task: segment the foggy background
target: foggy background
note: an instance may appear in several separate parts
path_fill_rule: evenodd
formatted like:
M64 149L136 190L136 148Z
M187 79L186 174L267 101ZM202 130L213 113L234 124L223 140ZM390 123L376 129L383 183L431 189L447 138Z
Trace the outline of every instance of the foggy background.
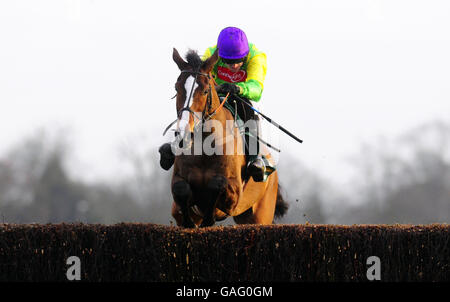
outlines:
M250 41L267 54L268 68L264 91L260 104L263 112L305 141L301 145L282 133L274 144L282 150L278 157L278 168L283 195L291 206L287 216L279 223L425 223L450 222L450 3L446 1L308 1L283 2L263 1L228 1L224 3L175 1L157 4L145 1L67 1L0 1L0 222L19 223L73 222L108 223L135 221L171 224L170 172L159 169L157 147L170 138L161 136L164 129L175 117L174 86L179 71L171 57L174 46L183 54L190 48L202 54L206 48L215 44L220 30L228 26L237 26L245 31Z

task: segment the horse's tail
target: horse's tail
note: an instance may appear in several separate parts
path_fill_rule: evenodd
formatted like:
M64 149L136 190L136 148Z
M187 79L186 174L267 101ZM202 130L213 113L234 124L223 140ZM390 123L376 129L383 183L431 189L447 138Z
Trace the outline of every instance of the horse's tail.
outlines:
M275 209L275 218L280 218L285 215L288 210L289 206L288 204L283 198L281 191L280 185L278 185L277 194L276 204Z

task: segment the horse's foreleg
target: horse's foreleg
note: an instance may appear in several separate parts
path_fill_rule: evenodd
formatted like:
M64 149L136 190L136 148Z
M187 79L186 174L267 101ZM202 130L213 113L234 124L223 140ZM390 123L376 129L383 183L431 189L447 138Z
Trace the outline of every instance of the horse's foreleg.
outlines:
M181 180L173 184L172 189L172 194L175 202L180 208L182 217L182 221L181 226L189 228L194 228L195 226L189 215L189 202L192 197L192 192L189 184L185 180Z
M182 226L183 219L182 214L182 213L179 206L178 206L176 202L173 202L172 205L171 214L172 212L172 217L175 219L177 226Z
M204 214L203 220L200 226L205 227L214 225L215 221L215 211L217 204L217 202L221 195L225 191L227 184L227 179L221 175L217 175L212 177L209 181L207 185L208 195L207 193L209 205L208 206L203 214Z

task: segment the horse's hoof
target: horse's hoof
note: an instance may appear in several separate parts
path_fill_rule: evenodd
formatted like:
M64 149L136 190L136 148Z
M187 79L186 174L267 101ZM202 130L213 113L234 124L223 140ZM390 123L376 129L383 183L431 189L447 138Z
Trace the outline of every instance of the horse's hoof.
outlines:
M204 219L200 225L201 228L205 227L209 227L214 225L215 223L215 221L214 220L210 220L206 221Z
M164 170L168 170L172 167L174 163L175 157L172 152L171 147L169 143L165 143L160 147L158 151L159 151L161 157L160 160L160 165Z
M185 221L187 220L183 221L182 226L185 228L196 228L196 225L191 221L193 220L188 219L190 220Z

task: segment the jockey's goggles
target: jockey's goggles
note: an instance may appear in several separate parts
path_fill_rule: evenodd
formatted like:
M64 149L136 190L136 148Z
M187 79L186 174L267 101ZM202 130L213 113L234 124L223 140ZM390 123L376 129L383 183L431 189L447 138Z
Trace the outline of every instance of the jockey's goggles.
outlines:
M229 59L221 58L224 63L227 64L234 64L241 63L245 61L247 57L242 57L244 58L234 59Z

